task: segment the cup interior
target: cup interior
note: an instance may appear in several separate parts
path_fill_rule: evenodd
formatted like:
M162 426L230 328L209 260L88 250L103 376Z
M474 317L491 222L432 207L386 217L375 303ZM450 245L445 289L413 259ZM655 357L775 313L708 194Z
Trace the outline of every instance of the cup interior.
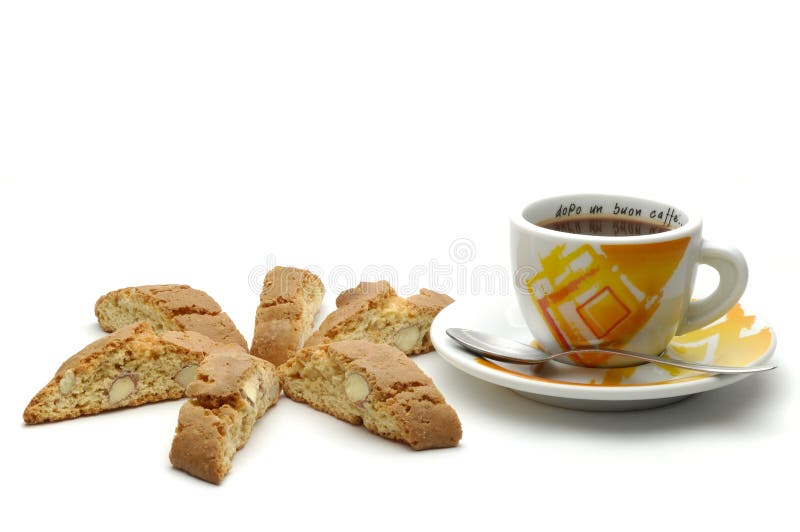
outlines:
M688 213L671 204L645 199L625 196L586 194L554 197L540 200L529 205L523 209L522 218L527 222L536 226L587 235L597 234L602 235L597 226L591 226L588 221L612 223L622 231L618 236L634 236L666 231L684 227L692 221ZM592 232L593 227L599 232Z

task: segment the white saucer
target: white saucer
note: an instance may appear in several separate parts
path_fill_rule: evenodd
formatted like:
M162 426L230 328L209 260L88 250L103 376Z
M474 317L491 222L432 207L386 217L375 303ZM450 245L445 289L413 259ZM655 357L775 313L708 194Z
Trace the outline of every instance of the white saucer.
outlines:
M524 323L516 302L511 296L462 298L449 305L438 314L431 327L431 339L438 353L453 366L475 377L510 389L530 399L560 407L584 410L632 410L650 408L672 403L697 393L715 389L735 383L751 375L714 375L649 363L633 367L607 369L578 367L554 361L537 366L516 365L490 361L475 357L446 335L445 330L451 327L474 328L527 343L534 340ZM756 317L746 314L738 303L726 316L705 328L674 338L667 350L667 357L712 364L742 366L766 362L774 353L776 342L775 332Z

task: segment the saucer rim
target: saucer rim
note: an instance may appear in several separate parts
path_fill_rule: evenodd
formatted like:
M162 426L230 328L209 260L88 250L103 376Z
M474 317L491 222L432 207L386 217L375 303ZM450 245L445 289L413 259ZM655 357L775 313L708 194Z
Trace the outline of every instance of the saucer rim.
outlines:
M495 301L494 305L516 305L516 301L508 296L473 296L457 300L440 312L434 320L431 326L430 338L438 354L454 367L476 378L504 387L525 392L564 398L598 400L647 400L689 395L715 389L729 385L748 377L753 374L729 375L716 374L688 381L666 382L659 384L635 384L594 386L582 384L573 384L547 380L535 380L491 368L478 363L475 357L445 334L444 330L451 325L446 323L450 316L462 309L466 304L482 302ZM747 365L763 363L771 359L776 349L777 341L774 329L767 323L760 320L771 333L771 342L763 355Z

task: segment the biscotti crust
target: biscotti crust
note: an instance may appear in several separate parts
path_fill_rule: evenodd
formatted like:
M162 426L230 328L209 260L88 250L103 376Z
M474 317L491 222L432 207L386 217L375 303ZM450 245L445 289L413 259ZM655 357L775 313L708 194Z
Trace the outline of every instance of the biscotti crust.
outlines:
M256 314L253 339L251 349L252 354L278 365L286 361L296 350L300 349L313 328L314 318L320 307L324 293L324 287L320 279L310 271L296 268L277 266L266 274Z
M361 340L353 340L305 348L279 368L285 396L294 400L307 403L314 408L354 424L363 424L368 430L387 438L405 442L416 450L456 446L461 437L461 426L457 415L428 376L400 350L385 344L377 344ZM347 387L349 379L363 379L368 391L362 398L348 395Z
M202 361L210 350L222 345L196 332L169 332L159 337L146 322L140 322L123 328L90 344L61 364L54 377L31 400L23 415L24 421L29 424L65 420L110 410L183 397L186 385L183 381ZM115 382L125 380L116 385L131 387L129 395L115 399Z
M187 388L186 395L190 398L179 411L178 423L170 452L170 460L174 467L211 483L219 484L230 470L235 452L246 444L256 421L277 401L280 393L279 379L276 368L269 362L250 355L234 345L227 345L211 352L197 371L197 377Z
M372 282L361 282L356 287L344 290L337 296L336 303L337 309L355 303L366 302L371 302L375 304L380 301L397 295L395 291L388 282L383 280Z
M419 294L411 296L406 300L412 305L415 306L425 312L436 314L450 304L454 302L452 298L444 294L424 288L422 288Z
M130 287L110 292L100 297L95 306L95 314L101 327L108 332L112 332L121 327L137 321L148 321L157 334L170 330L199 332L220 343L235 343L247 350L247 343L228 315L223 312L215 300L205 292L193 288L188 285L169 284Z

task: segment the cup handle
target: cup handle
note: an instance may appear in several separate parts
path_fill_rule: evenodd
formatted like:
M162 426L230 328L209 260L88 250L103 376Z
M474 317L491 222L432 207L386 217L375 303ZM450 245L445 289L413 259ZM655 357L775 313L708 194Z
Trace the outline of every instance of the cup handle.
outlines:
M717 244L704 240L702 246L699 262L708 265L717 270L719 274L719 284L713 293L707 297L698 301L691 302L685 317L675 333L680 335L702 327L716 320L722 316L739 300L745 289L748 277L748 269L746 261L741 252L737 248Z

